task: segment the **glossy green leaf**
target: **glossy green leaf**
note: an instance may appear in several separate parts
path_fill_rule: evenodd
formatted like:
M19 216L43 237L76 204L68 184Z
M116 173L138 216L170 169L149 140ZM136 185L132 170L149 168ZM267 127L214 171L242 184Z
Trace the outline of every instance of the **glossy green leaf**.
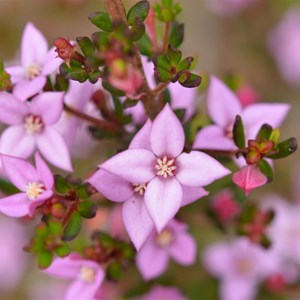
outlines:
M257 134L256 139L263 140L261 141L265 140L268 140L272 132L273 127L268 124L263 124L259 130L259 132Z
M67 241L73 240L79 233L81 229L82 221L82 219L79 213L78 212L74 212L70 218L66 226L63 231L62 240Z
M243 122L240 116L238 114L235 119L235 121L233 127L233 138L235 145L239 148L244 148L245 146L245 136Z
M259 164L258 165L261 172L268 178L268 182L274 181L273 180L273 170L269 163L265 160L260 160Z
M144 0L137 3L132 7L130 9L128 12L127 17L127 21L128 25L133 25L136 19L137 18L138 18L142 21L144 21L148 15L150 7L149 2Z
M169 38L169 44L170 44L176 48L177 48L182 44L184 37L184 24L180 23L179 23L175 21L175 22L172 23Z
M280 142L277 146L277 151L279 151L275 154L266 156L269 158L276 159L278 159L283 158L288 156L295 152L297 149L297 140L294 138L290 138L282 142Z
M167 53L169 60L171 65L177 67L181 60L182 56L182 52L174 47L175 46L169 45Z
M80 202L77 209L80 215L84 218L91 219L89 218L94 218L96 215L97 209L97 205L92 201L87 200L85 201Z
M38 255L38 262L39 268L44 269L50 266L52 262L53 258L53 254L49 251L47 250L42 250Z
M94 13L93 13L88 17L91 22L96 26L102 30L108 32L112 31L112 22L108 14L104 12L96 12Z
M76 40L78 44L81 49L81 50L85 56L90 56L94 54L95 50L95 49L94 45L90 38L86 37L77 37Z

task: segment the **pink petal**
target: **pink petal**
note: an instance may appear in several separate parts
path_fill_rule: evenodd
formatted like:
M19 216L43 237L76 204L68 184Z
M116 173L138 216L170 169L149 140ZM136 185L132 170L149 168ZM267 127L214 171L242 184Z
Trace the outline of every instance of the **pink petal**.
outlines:
M25 193L19 193L14 195L0 199L0 212L10 217L21 217L25 216L29 214L29 208L30 202L27 198L27 197Z
M221 81L217 78L211 75L207 99L207 105L209 114L213 121L219 126L225 129L228 126L233 125L236 115L241 114L242 108L240 103L236 95Z
M26 71L24 67L19 65L15 65L17 66L10 66L5 68L6 72L10 74L11 76L11 80L12 84L15 84L20 81L26 78L27 74L26 75Z
M38 152L36 152L35 157L35 163L37 170L39 178L45 185L47 189L51 190L54 184L54 178L51 171L47 165Z
M40 92L42 90L46 83L46 77L44 76L38 76L31 80L23 80L19 82L14 86L13 93L17 99L24 102L25 101L29 98Z
M166 250L155 245L155 242L150 239L144 245L138 253L136 257L136 263L138 268L142 275L145 280L149 280L159 276L163 274L167 267L169 259L168 255Z
M60 92L45 92L33 98L29 105L30 105L30 110L34 115L41 116L45 124L50 125L56 123L59 119L63 111L63 99L64 93Z
M182 204L183 195L181 186L179 182L174 178L170 179L161 179L156 176L148 185L145 194L145 203L150 216L155 224L157 231L160 232L175 215L178 211Z
M36 136L32 135L26 134L23 125L19 125L15 126L11 126L4 130L1 136L0 141L0 153L5 154L13 155L18 157L27 158L34 152L36 146L35 137Z
M268 181L267 177L261 172L257 166L253 165L247 165L233 175L232 179L234 183L240 187L244 190L246 195L250 195L248 194L254 189L263 185L267 183Z
M118 202L122 202L128 200L133 194L133 188L132 184L120 177L110 173L102 169L98 169L87 181L103 195L108 199L112 201Z
M45 127L42 133L36 136L37 144L38 148L43 156L51 163L55 166L67 171L72 171L72 166L69 152L64 140L55 130L50 127Z
M11 94L6 92L0 92L0 122L10 125L22 124L24 122L24 118L29 112L29 110L26 104L19 101Z
M154 65L152 61L151 60L149 61L147 57L141 55L142 63L146 77L148 84L152 90L153 89L154 89L156 85L154 77Z
M156 159L154 155L150 151L143 149L129 149L118 154L114 156L110 159L100 165L101 168L111 173L119 176L128 181L132 183L146 183L150 181L155 175L155 170L154 168Z
M10 181L20 190L25 192L26 191L26 187L29 182L35 182L39 180L38 174L36 170L30 163L25 160L20 158L2 154L1 157L3 167L6 174Z
M197 134L192 148L195 149L205 149L226 150L237 150L237 148L232 139L228 137L226 137L224 130L224 129L216 125L210 125L200 130Z
M57 72L59 68L60 64L62 64L63 60L58 57L54 47L52 47L48 52L43 63L43 67L42 72L43 75L48 75Z
M216 180L228 175L231 172L227 169L216 160L208 155L202 152L197 151L193 151L189 153L182 153L176 160L177 169L176 170L176 177L180 183L189 186L204 186L209 184Z
M22 36L21 49L21 62L24 67L28 67L33 64L42 65L44 61L48 51L48 44L45 38L39 30L31 23L27 23Z
M203 197L208 195L210 193L201 187L193 187L189 186L181 185L183 193L183 197L182 206L184 206L190 204Z
M132 140L129 146L129 149L144 149L148 150L152 152L151 146L150 143L150 132L152 125L152 123L150 119L149 118L140 130L139 130Z
M134 124L143 124L147 119L143 105L141 102L138 102L134 107L130 107L125 109L126 113L126 114L131 115L132 119Z
M254 281L248 278L239 278L235 277L235 278L228 279L223 281L220 288L221 298L225 300L239 299L248 300L252 300L256 298L255 296L257 289L257 287Z
M285 118L290 108L290 104L278 103L270 103L266 104L260 103L247 106L241 115L246 131L247 138L254 138L262 125L266 123L270 125L274 128L279 127Z
M185 137L183 128L180 122L167 103L164 108L158 115L153 122L150 135L150 140L152 149L155 154L160 157L166 156L170 158L174 158L178 156L182 152L184 145L185 141Z
M169 252L170 250L170 254L175 261L182 265L190 265L194 263L196 259L196 255L197 249L196 243L192 236L186 233L187 232L182 232L176 236L174 241L170 247Z
M123 218L123 222L129 236L138 252L154 228L154 224L145 206L144 200L142 196L138 196L134 194L132 197L123 204L122 212Z

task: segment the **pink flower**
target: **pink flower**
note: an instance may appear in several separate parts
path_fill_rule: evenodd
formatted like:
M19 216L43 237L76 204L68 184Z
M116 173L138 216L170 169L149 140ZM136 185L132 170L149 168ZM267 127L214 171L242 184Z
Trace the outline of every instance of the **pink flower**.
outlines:
M94 299L95 295L100 287L104 279L105 275L103 269L98 265L100 264L90 260L82 259L78 254L74 253L69 256L64 258L56 258L49 267L44 272L50 275L61 278L66 279L73 279L72 283L67 291L64 300L85 300Z
M11 76L12 83L15 84L13 91L14 95L20 100L24 101L42 90L46 82L46 77L56 71L63 60L55 58L57 55L53 47L48 51L48 44L45 38L39 30L31 23L27 23L23 33L21 45L21 65L12 66L6 68L7 71Z
M280 73L287 83L295 87L299 87L300 81L300 58L299 54L300 50L300 7L291 7L285 14L280 22L271 32L268 41L269 48L278 66Z
M65 141L52 126L58 121L62 113L63 107L63 93L57 92L47 92L37 95L29 102L22 102L18 100L11 94L4 92L0 92L0 122L11 126L4 130L0 139L0 153L7 154L23 158L27 158L38 148L45 158L54 165L70 172L72 169L69 153Z
M249 105L251 105L257 102L259 98L259 96L253 88L247 85L243 85L236 90L236 94L239 99L239 100L244 108Z
M149 214L145 204L145 193L147 189L147 183L138 183L110 173L100 168L88 181L101 193L107 198L112 201L119 202L123 202L122 211L123 222L129 236L137 250L139 250L153 230L154 226L153 220ZM129 149L150 149L150 132L153 124L148 120L139 132L138 132L129 145ZM200 187L192 187L185 185L181 185L183 192L183 197L181 206L183 206L193 202L208 194L209 193Z
M283 121L290 107L288 104L280 103L256 103L248 106L243 109L237 97L225 84L215 77L211 76L207 100L208 113L215 124L214 125L210 125L200 130L195 139L193 146L193 148L206 148L218 150L237 150L232 138L232 129L236 115L240 115L243 121L246 134L246 140L255 138L258 131L265 122L275 128L279 126Z
M36 169L28 162L20 158L5 155L1 155L2 164L5 172L8 178L21 192L1 199L0 202L0 212L11 217L22 217L28 215L32 216L34 212L35 208L51 197L53 194L52 190L54 183L53 175L38 153L35 153L35 159Z
M187 298L183 296L183 295L179 289L175 287L166 287L158 285L157 285L153 287L150 292L140 298L137 299L142 300L161 300L159 299L168 300L187 300Z
M220 300L229 300L236 299L251 300L255 298L255 294L259 283L265 279L270 275L274 273L281 261L273 252L265 250L259 246L250 242L244 238L240 238L230 243L220 242L208 247L203 254L203 263L207 270L214 276L220 279L221 283L220 292Z
M165 226L175 215L183 204L183 195L185 186L197 188L199 189L224 176L228 175L230 172L217 161L203 152L194 151L187 153L182 153L185 140L183 128L178 119L167 104L150 126L148 130L142 130L137 133L138 144L135 148L135 143L131 143L131 148L116 155L107 161L100 165L101 169L114 175L121 177L122 179L138 186L147 184L144 196L146 208L159 233ZM111 180L113 189L115 185Z
M144 279L149 280L159 276L164 273L168 265L169 259L171 257L178 263L185 266L193 264L196 258L196 243L192 236L187 233L187 226L173 219L168 224L164 230L160 234L153 233L146 242L136 256L136 264Z

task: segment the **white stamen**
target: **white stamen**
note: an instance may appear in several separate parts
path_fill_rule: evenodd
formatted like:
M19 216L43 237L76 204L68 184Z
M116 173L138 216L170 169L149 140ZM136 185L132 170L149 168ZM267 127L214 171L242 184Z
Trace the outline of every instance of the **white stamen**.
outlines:
M176 170L176 166L174 164L175 160L173 159L167 160L169 159L165 156L164 155L163 159L158 158L157 161L157 165L156 163L155 168L157 171L157 176L163 176L161 177L166 178L169 176L174 176L174 171Z
M140 194L142 196L145 192L147 185L146 183L141 183L143 184L133 184L134 192L136 192Z
M30 65L27 69L27 74L30 80L31 80L40 75L41 73L41 68L40 66L36 64L34 64Z
M45 191L45 187L44 184L37 182L29 182L25 188L26 193L27 197L31 200L34 200L41 194Z
M30 115L25 118L24 126L27 134L32 134L41 132L44 126L42 119L38 116Z
M164 229L157 237L156 240L158 245L162 247L166 247L169 246L173 242L174 238L172 231L168 229Z
M84 281L90 283L94 282L96 276L96 272L93 268L85 266L82 266L80 270L79 278Z

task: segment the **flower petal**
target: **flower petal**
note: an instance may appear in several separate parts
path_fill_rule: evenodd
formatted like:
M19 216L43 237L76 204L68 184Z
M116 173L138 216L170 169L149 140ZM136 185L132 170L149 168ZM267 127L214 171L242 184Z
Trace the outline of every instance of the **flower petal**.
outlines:
M183 195L182 194L182 189L180 184L175 178L167 179L161 179L156 176L148 185L145 194L145 203L150 216L155 224L157 231L160 232L175 215L178 211L182 204Z
M184 131L182 126L180 122L167 103L164 108L158 115L153 122L150 135L150 139L151 147L153 151L156 155L160 157L167 156L170 158L174 158L178 156L182 151L184 147L185 139Z
M146 183L150 181L155 175L155 168L154 170L155 162L155 156L150 151L143 149L129 149L118 154L114 156L100 165L101 168L111 173L119 176L128 181L132 183Z
M36 170L30 163L25 160L20 158L7 155L1 154L1 158L3 167L6 174L10 181L20 190L24 192L26 191L26 187L29 182L35 182L39 180L38 174Z
M196 243L192 236L185 232L184 232L177 234L174 241L170 247L169 252L170 250L170 254L175 261L182 265L190 265L194 263L196 259L196 255L197 249Z
M47 165L38 152L36 152L35 155L35 163L39 178L45 185L47 189L51 190L54 184L54 178L51 171Z
M207 105L209 114L212 119L216 124L225 129L228 126L233 125L236 115L241 114L242 108L240 103L236 95L221 81L217 78L211 75L207 99Z
M42 34L33 24L29 22L26 26L23 33L22 37L21 48L21 62L24 67L28 67L33 64L42 65L44 61L48 51L48 44L45 38Z
M63 111L63 99L64 93L60 92L45 92L33 98L29 105L30 105L30 110L34 115L41 116L45 124L50 125L56 123L59 119Z
M108 199L112 201L118 202L122 202L127 200L131 197L133 193L133 189L132 184L120 177L116 175L110 173L102 169L98 169L87 181L103 195Z
M1 136L0 141L0 153L24 158L28 158L34 151L36 146L35 137L36 136L27 134L26 135L23 125L18 125L12 126L4 130Z
M241 116L243 120L244 125L246 132L247 139L254 138L262 125L266 123L270 125L274 128L276 128L280 126L287 114L290 108L290 104L278 103L270 103L266 104L260 103L250 105L246 107Z
M231 172L227 169L216 160L210 156L202 152L198 151L193 151L189 153L182 153L176 160L177 169L176 170L176 177L180 183L189 186L204 186L209 184L216 180L228 175Z
M24 122L24 118L29 112L29 110L26 104L19 101L11 94L6 92L0 92L0 122L10 125L22 124Z
M150 217L145 205L144 200L142 196L138 196L134 194L132 197L123 204L122 212L123 218L123 222L129 236L135 247L138 251L152 232L154 228L154 223Z
M41 134L37 135L36 139L37 141L37 145L42 155L51 163L55 166L67 171L72 171L72 166L69 152L67 147L62 137L53 129L49 127L45 127Z
M190 204L203 197L208 195L210 193L201 187L195 187L191 186L181 185L183 193L183 197L182 206L184 206Z
M57 56L57 52L55 52L55 47L52 47L47 53L47 54L43 63L43 67L42 72L43 75L48 75L57 72L59 68L60 64L62 64L63 60L58 57Z
M169 259L167 251L164 249L156 246L154 242L150 238L144 245L138 253L136 257L136 263L138 268L142 275L145 280L149 280L159 276L164 273L167 267Z
M150 132L152 125L152 123L150 119L149 118L140 130L139 130L132 140L129 146L129 149L145 149L150 151L151 153L152 151L150 141Z
M226 137L224 130L224 129L216 125L210 125L200 130L197 134L192 148L195 149L205 149L226 150L236 150L237 148L232 139L228 137Z
M0 212L10 217L21 217L25 216L29 214L29 207L30 203L25 193L20 193L0 199Z
M6 72L10 74L11 78L10 79L13 85L20 81L26 78L27 74L26 75L26 71L24 67L19 65L14 65L16 66L10 66L5 68Z

